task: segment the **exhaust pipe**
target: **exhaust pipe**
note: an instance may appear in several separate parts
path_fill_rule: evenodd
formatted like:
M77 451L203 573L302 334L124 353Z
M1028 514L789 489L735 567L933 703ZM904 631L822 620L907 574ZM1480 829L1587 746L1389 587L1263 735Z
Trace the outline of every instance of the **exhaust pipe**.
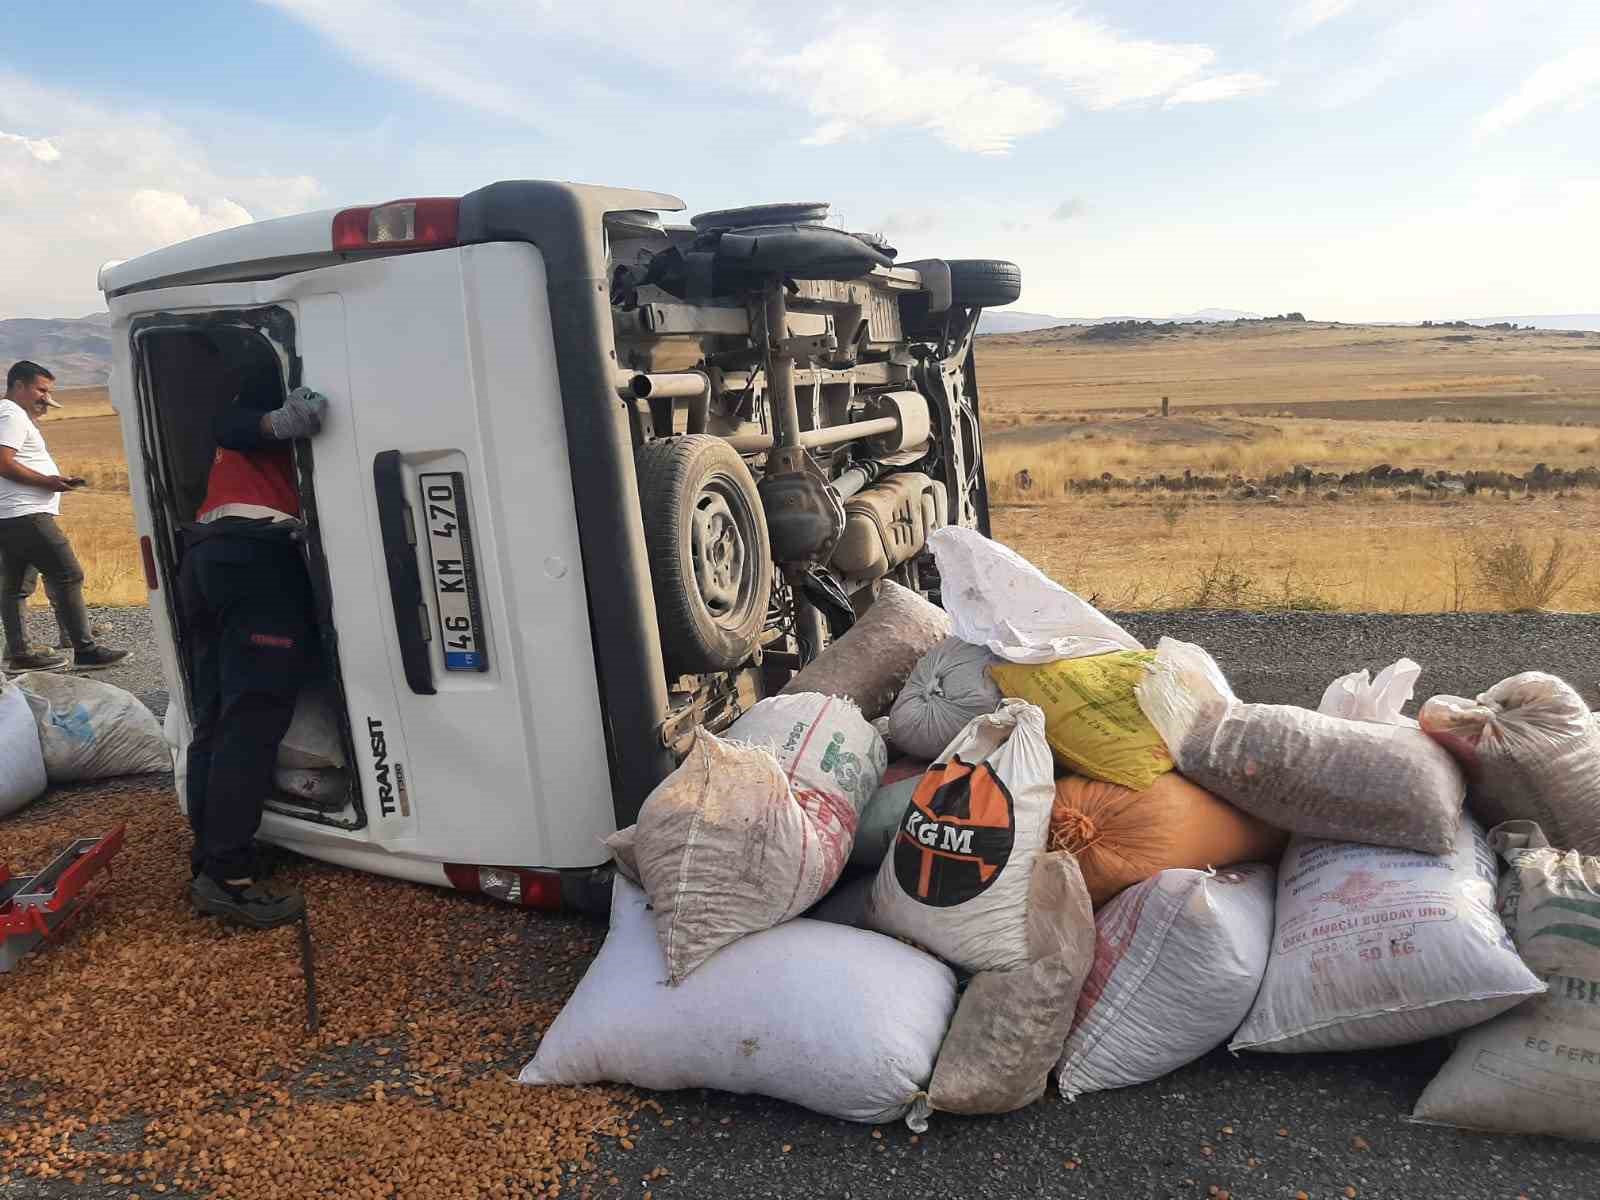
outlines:
M705 433L708 427L711 383L708 376L699 370L673 373L637 373L621 377L618 382L618 393L625 398L640 399L689 399L686 430L688 434Z

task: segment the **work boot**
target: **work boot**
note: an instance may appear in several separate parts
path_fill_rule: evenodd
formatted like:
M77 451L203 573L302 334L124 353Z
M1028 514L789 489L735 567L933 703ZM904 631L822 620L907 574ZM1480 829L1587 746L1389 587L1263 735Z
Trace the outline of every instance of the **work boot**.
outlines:
M260 930L273 928L299 920L305 912L304 896L299 890L290 889L279 895L269 893L253 882L241 886L218 881L202 872L190 884L191 905L200 913L219 917L224 921Z
M86 649L80 649L75 652L73 670L78 671L96 670L109 667L127 658L131 652L124 649L114 649L97 645L93 645Z
M90 626L89 633L92 638L99 639L111 633L111 627L102 623L95 623ZM72 643L65 630L58 628L58 641L55 648L64 651L72 649Z
M36 646L26 646L18 653L4 659L4 669L8 672L17 673L31 671L52 671L64 669L68 664L67 658L44 647Z

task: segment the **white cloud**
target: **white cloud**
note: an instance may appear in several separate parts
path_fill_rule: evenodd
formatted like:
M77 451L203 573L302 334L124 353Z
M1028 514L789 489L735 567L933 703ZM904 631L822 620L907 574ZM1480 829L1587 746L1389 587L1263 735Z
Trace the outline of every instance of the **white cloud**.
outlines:
M1002 46L1002 60L1030 67L1065 84L1070 95L1090 110L1102 110L1133 102L1161 97L1199 76L1215 60L1216 52L1205 45L1161 42L1129 38L1099 22L1057 7L1034 8L1019 13L1020 32Z
M0 129L50 129L48 139L0 135L0 280L0 317L79 315L95 310L103 303L95 287L97 267L110 258L127 259L170 243L260 218L314 208L319 185L310 177L273 177L231 172L221 167L184 132L158 116L129 109L101 107L27 79L0 73Z
M1456 86L1464 72L1476 80L1511 63L1542 61L1561 47L1591 46L1600 34L1600 5L1562 0L1520 0L1516 5L1494 0L1407 0L1406 4L1362 5L1365 22L1352 23L1346 38L1319 43L1329 57L1307 81L1307 95L1326 108L1338 108L1364 101L1386 90L1432 75L1438 79L1425 103L1432 109L1455 111L1464 92Z
M1479 118L1475 128L1479 134L1494 134L1502 132L1543 110L1556 106L1580 107L1600 94L1600 44L1576 49L1539 67L1507 98Z
M1355 6L1357 0L1303 0L1287 15L1286 24L1290 34L1300 34L1308 32L1342 15Z
M890 52L896 47L854 26L817 38L790 54L778 56L764 71L751 64L748 77L779 97L804 96L810 112L822 125L801 139L805 144L826 145L869 133L898 128L924 128L958 149L982 153L1003 153L1016 139L1050 128L1061 119L1060 105L1029 87L1010 84L990 70L954 59L929 59Z
M1209 77L1188 84L1169 95L1164 102L1164 107L1195 103L1209 103L1261 92L1274 86L1274 81L1256 73L1244 72Z
M56 146L47 138L36 139L0 131L0 146L11 146L18 147L40 163L50 163L59 160L61 155Z
M130 212L136 225L159 244L169 244L251 222L254 218L243 206L225 197L193 198L165 190L143 188L134 191L128 198Z
M260 0L301 20L360 62L437 95L540 128L560 128L555 112L574 89L633 73L672 77L678 88L706 89L708 56L718 64L715 85L731 95L764 95L807 114L808 124L793 133L797 143L824 145L900 130L921 130L960 150L993 155L1060 123L1073 107L1093 111L1170 98L1191 88L1187 104L1227 97L1192 91L1216 62L1217 51L1206 45L1137 38L1054 0L1036 0L997 16L954 0L930 0L909 20L904 9L885 0L809 11L793 28L783 26L772 8L747 0L689 0L673 6L639 0L590 0L582 6L542 0L511 7L488 0L457 0L446 22L428 0Z

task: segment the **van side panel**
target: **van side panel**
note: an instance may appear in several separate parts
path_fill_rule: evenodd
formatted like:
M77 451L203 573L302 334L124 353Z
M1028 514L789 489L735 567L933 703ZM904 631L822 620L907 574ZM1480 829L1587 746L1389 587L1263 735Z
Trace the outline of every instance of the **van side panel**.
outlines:
M501 626L513 647L512 664L523 703L520 746L525 752L553 865L594 865L610 859L599 840L615 831L616 822L572 478L585 464L570 459L541 252L526 244L496 243L461 250L464 300L475 401L484 442L490 510L500 541L505 599Z

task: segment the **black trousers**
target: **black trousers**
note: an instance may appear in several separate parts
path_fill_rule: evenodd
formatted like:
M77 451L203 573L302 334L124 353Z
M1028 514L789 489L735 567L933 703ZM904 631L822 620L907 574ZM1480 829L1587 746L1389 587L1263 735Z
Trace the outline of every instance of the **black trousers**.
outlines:
M297 694L315 677L319 664L310 581L298 546L286 537L228 533L225 526L193 534L180 571L179 589L192 670L191 689L196 721L188 752L186 806L194 837L191 867L218 880L248 878L254 870L253 840L270 794L278 749L292 719Z

